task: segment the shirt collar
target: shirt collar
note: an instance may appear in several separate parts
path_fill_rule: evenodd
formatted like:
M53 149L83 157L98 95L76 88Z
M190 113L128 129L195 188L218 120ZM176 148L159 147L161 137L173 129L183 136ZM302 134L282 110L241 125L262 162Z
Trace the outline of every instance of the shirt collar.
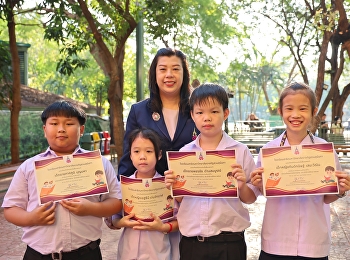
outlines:
M58 156L54 150L53 150L49 147L48 147L45 152L41 154L42 157L53 156L58 157ZM82 153L86 152L79 146L81 145L78 145L72 154Z
M161 175L156 171L155 175L151 178L165 177ZM136 178L136 176L137 170L136 170L133 175L130 176L130 178Z
M222 131L223 135L222 138L217 147L215 150L222 150L227 149L230 147L234 146L238 144L238 141L235 140L231 137L224 131ZM197 138L193 142L193 144L196 148L201 149L200 146L199 142L201 135L200 133Z

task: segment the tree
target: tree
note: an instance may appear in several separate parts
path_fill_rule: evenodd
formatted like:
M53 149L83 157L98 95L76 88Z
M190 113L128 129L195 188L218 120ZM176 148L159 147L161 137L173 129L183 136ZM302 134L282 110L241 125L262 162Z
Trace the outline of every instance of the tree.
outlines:
M334 0L329 2L324 0L314 1L304 0L304 3L297 1L279 1L260 3L260 11L254 10L258 13L276 24L276 30L282 34L280 42L289 48L290 52L293 56L304 82L309 83L309 76L310 72L305 64L309 59L313 52L317 57L317 78L315 92L318 103L321 103L324 89L325 77L329 73L331 87L327 95L322 104L320 104L317 120L314 121L313 132L317 127L321 117L332 100L332 118L336 115L341 116L344 104L348 97L350 89L350 84L345 84L340 94L339 80L343 72L345 59L344 58L344 51L350 52L350 35L348 32L349 24L345 10L348 3L341 0ZM248 6L254 6L254 1L249 1ZM329 48L332 51L330 57L327 57Z
M10 118L11 140L11 163L19 163L19 130L18 123L19 115L21 108L20 85L20 63L18 54L16 36L15 17L14 8L21 6L23 2L19 0L2 1L0 3L0 18L6 20L8 29L9 40L9 44L11 56L12 64L11 62L12 72L12 89L11 89L7 105L11 113Z
M110 106L110 113L112 142L116 144L118 156L122 154L122 143L124 132L123 115L122 117L123 107L122 103L123 93L123 81L124 77L123 64L125 49L125 43L129 36L136 27L140 9L128 1L122 2L109 2L101 1L93 3L89 6L86 1L80 0L76 1L46 1L38 7L50 13L50 19L46 25L45 39L54 40L63 46L60 53L66 56L60 60L59 65L62 73L67 74L72 73L76 66L81 67L85 67L84 60L78 59L78 52L86 48L88 48L106 76L109 78L108 99Z
M271 52L270 61L265 53L264 55L250 39L252 48L246 47L246 44L242 44L245 55L243 60L241 61L236 60L230 63L230 65L225 73L225 83L233 89L238 102L239 119L244 120L249 113L256 113L258 105L264 100L270 115L277 115L276 96L280 94L281 90L286 83L290 81L293 74L286 76L286 71L289 66L288 61L288 57L281 57L277 62L277 55L280 49L276 47L275 51ZM246 106L245 109L246 113L243 116L242 109L242 102L245 102Z
M184 7L188 7L193 10L199 5L190 1L186 2L181 0L171 1L148 1L135 3L128 0L117 2L99 0L88 5L86 1L78 0L74 1L45 1L38 9L44 10L50 14L50 19L46 24L45 38L57 41L62 46L66 46L60 50L66 57L60 61L59 66L62 72L68 74L74 70L74 66L84 66L84 61L76 57L78 52L88 47L95 59L109 79L108 98L110 105L110 117L112 125L112 141L116 144L118 157L122 156L122 144L124 132L123 117L123 108L124 76L123 63L125 55L125 42L134 30L141 16L145 17L146 27L153 37L162 39L166 46L176 47L178 43L185 47L184 43L190 43L186 50L190 50L192 39L188 39L188 31L185 31L199 18L195 15L189 17L183 14ZM203 12L200 17L202 22L199 27L208 45L210 36L220 31L220 36L227 39L232 35L232 28L227 25L222 27L222 19L217 18L223 15L221 6L214 1L198 0L204 8L198 9ZM172 45L165 39L170 36L174 44ZM211 25L204 23L210 17ZM181 33L179 24L183 25L184 29ZM187 41L182 42L186 37ZM205 56L210 59L209 55Z
M344 55L345 50L350 58L350 38L349 27L350 27L346 13L344 3L342 0L335 0L333 6L327 8L323 0L321 3L322 9L314 11L316 16L315 20L322 21L318 28L323 30L324 33L323 40L321 47L321 53L319 62L318 79L316 89L316 94L319 93L318 97L322 96L323 88L322 75L320 75L322 72L329 72L331 80L331 88L319 111L319 119L332 99L332 117L337 116L342 117L343 107L350 93L350 83L347 83L344 87L341 94L339 87L339 80L343 72L345 60ZM326 44L331 44L332 53L331 54L331 58L326 58L327 52ZM325 69L322 65L326 60L330 62L331 69L327 71ZM339 17L338 22L336 14L339 13Z
M170 47L178 47L187 55L190 65L192 79L198 78L200 82L215 82L220 79L216 70L217 66L224 60L234 59L234 56L223 52L217 57L211 49L215 46L231 45L245 35L241 30L243 26L239 21L238 23L235 14L229 15L231 12L231 8L226 1L200 0L185 0L183 10L188 10L182 13L181 19L178 23L178 26L167 36L161 36Z

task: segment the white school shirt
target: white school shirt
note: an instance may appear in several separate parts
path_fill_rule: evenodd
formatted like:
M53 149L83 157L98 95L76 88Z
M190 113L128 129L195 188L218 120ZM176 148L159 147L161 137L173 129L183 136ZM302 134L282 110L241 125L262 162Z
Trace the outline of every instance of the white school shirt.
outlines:
M180 235L178 231L167 234L157 231L135 230L131 228L123 228L121 236L119 240L117 256L117 260L149 260L153 259L158 260L178 260L180 257L179 253L179 249ZM122 218L122 213L118 213L120 214L113 215L113 219ZM157 171L153 178L162 177ZM135 177L136 170L135 173L129 177L134 179Z
M32 248L44 255L62 251L67 252L76 249L100 238L102 234L102 218L93 216L78 216L70 212L58 203L56 203L55 216L55 223L51 225L39 226L27 226L22 228L23 232L22 241ZM44 152L29 159L22 163L15 173L4 199L2 206L3 208L12 207L19 207L24 209L29 212L32 211L39 206L34 170L34 161L50 158L57 157L54 151L49 148ZM106 158L102 156L102 160L105 172L109 190L108 194L84 197L93 202L103 201L109 198L116 198L121 199L121 191L113 166ZM86 150L77 147L73 154L87 152Z
M177 217L180 231L181 234L188 237L195 236L201 236L208 237L216 235L223 231L239 232L244 230L250 226L249 211L243 204L239 198L215 198L193 197L184 196L182 201L179 206ZM223 137L216 149L217 150L236 149L236 162L241 165L246 175L247 181L250 182L250 174L255 168L255 163L251 154L247 146L233 139L223 131ZM181 148L180 151L198 151L202 150L199 144L200 134L197 139ZM247 184L254 192L257 197L259 194L259 190L249 183Z
M329 254L331 242L330 215L330 208L329 204L324 204L324 195L310 195L308 196L296 196L267 198L261 234L261 248L264 252L277 255L300 256L316 258L324 257ZM263 147L279 147L284 132L279 137L268 143ZM300 144L313 144L308 134ZM327 142L320 138L314 136L314 144ZM335 152L336 169L341 171L339 160ZM261 166L260 153L257 162L257 167ZM288 138L283 146L289 146Z

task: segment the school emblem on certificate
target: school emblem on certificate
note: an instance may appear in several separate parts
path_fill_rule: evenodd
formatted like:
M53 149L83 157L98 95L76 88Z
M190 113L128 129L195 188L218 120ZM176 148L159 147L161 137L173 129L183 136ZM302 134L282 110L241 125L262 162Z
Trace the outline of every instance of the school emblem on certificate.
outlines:
M286 146L271 148L262 148L262 164L264 171L262 178L263 182L263 192L266 197L293 196L304 195L331 194L339 194L337 177L335 175L335 161L332 143L324 143L322 144L300 145L290 146Z
M123 208L124 215L128 215L134 212L135 216L131 219L138 220L147 221L149 222L154 220L150 215L151 212L158 217L163 220L173 217L174 202L169 189L167 189L164 180L166 178L162 177L141 179L130 178L125 176L121 176L121 185Z
M211 197L216 198L231 197L229 198L238 197L237 180L233 177L231 165L236 162L235 154L235 150L214 150L212 151L202 151L184 152L168 151L167 154L169 169L173 170L176 178L171 190L174 197L181 196Z
M62 156L36 161L34 162L35 168L36 186L40 205L50 201L58 201L64 199L89 196L107 193L109 192L101 156L100 150L89 152Z

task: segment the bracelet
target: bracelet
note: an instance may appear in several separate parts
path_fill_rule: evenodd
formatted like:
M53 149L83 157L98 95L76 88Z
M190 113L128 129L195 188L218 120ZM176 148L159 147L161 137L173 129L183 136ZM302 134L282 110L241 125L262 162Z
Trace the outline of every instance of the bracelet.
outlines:
M166 222L166 225L167 223L170 227L169 231L168 232L164 232L162 233L167 234L171 232L173 228L172 224L170 222Z
M347 194L346 190L343 194L336 194L336 195L338 198L342 198L346 196Z

